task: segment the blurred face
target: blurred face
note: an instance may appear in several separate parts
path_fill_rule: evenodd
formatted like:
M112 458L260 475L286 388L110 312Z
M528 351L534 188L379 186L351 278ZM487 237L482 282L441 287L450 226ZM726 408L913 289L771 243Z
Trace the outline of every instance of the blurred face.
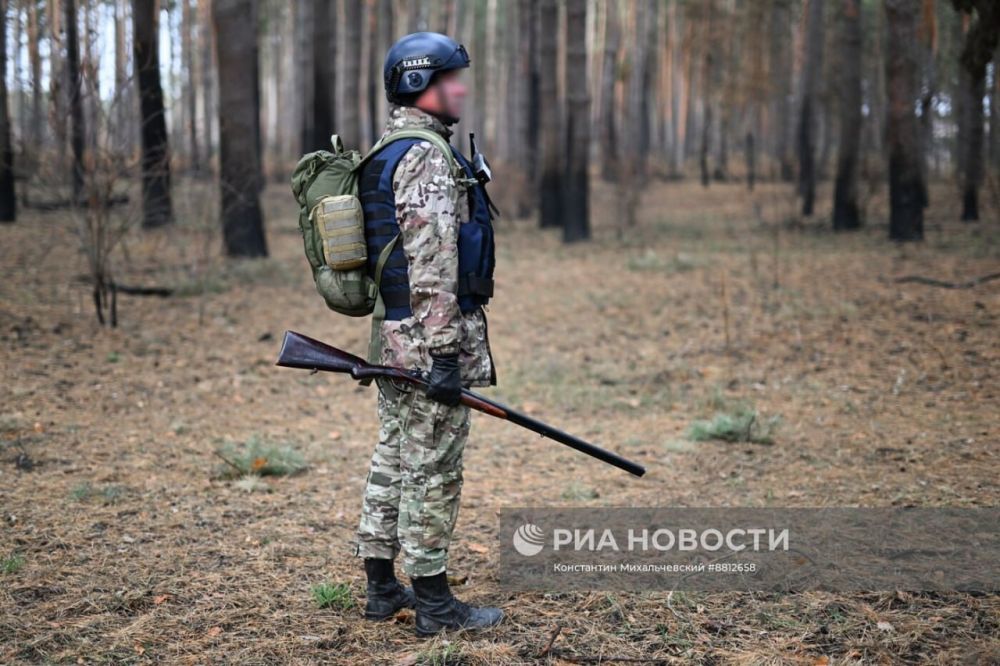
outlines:
M459 69L441 73L435 76L432 84L417 98L416 107L434 115L449 117L457 119L462 116L467 89L461 78L463 70Z

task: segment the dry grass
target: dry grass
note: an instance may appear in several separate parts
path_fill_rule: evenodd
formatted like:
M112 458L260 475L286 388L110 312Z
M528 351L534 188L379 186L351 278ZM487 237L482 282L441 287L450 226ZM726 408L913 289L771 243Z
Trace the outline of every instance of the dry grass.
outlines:
M291 199L281 187L267 194L272 260L204 265L202 221L132 237L116 274L122 282L149 284L197 276L195 295L164 300L121 298L119 330L97 329L69 223L54 213L0 227L0 356L5 380L0 391L0 662L445 664L610 663L613 657L676 663L787 664L1000 662L1000 597L953 594L507 594L496 585L496 508L517 505L670 506L996 505L1000 282L954 291L885 280L906 273L962 280L994 271L1000 257L997 221L959 225L952 186L935 187L926 244L899 248L885 242L883 222L855 236L833 236L820 219L796 224L784 186L763 185L752 198L738 186L674 183L646 191L639 227L622 231L612 213L613 193L600 183L595 194L596 242L569 247L521 222L500 225L499 285L490 328L501 378L495 396L646 464L650 473L640 481L500 422L477 416L466 459L466 487L450 569L468 581L457 592L468 601L500 604L509 618L497 631L417 640L410 615L380 626L361 621L362 571L349 551L375 432L374 394L341 377L276 369L273 362L281 331L293 328L353 350L364 350L368 322L335 317L315 297L298 245ZM302 474L231 480L217 475L219 442L257 439L292 446L310 467ZM771 444L686 440L690 425L738 402L782 418ZM338 587L337 602L319 610L313 591L322 584ZM870 218L885 219L877 199Z

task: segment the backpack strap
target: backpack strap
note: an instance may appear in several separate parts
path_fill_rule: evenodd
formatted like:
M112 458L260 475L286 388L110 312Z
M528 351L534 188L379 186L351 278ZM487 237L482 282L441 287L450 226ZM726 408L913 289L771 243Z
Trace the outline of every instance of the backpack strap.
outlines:
M396 244L401 239L398 233L382 250L376 263L374 280L375 304L373 312L372 327L368 353L368 362L377 365L381 363L381 353L382 349L380 331L381 325L385 318L386 308L380 290L383 270ZM369 384L371 379L361 381L365 385Z
M362 159L356 168L359 172L367 162L383 148L395 141L403 139L417 139L429 142L445 155L456 183L471 185L479 181L468 178L463 167L456 158L449 143L438 133L428 129L416 128L394 130L381 138Z
M406 139L416 139L429 142L445 155L453 177L457 183L471 185L478 181L468 178L463 166L457 160L449 143L438 133L428 129L413 128L393 131L381 138L361 160L354 170L358 172L383 148L395 141ZM396 244L401 239L399 233L383 249L377 261L374 279L375 303L367 362L380 365L382 348L381 339L381 325L385 318L386 309L380 290L383 269ZM362 384L369 384L371 380L365 380Z

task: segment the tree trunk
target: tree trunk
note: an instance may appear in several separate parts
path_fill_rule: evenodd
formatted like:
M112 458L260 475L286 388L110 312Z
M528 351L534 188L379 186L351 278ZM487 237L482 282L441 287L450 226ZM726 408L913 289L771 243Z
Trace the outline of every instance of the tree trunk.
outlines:
M539 53L540 99L545 101L541 106L541 138L540 211L540 224L542 228L559 227L562 223L561 173L563 162L561 134L562 129L557 80L558 72L557 50L558 42L558 8L556 0L541 0L540 7Z
M959 61L958 68L958 88L956 92L957 140L956 170L962 193L962 206L961 221L973 221L978 219L978 187L982 177L981 160L976 157L981 155L982 129L982 103L976 100L981 100L985 90L983 86L978 86L971 73Z
M257 16L255 0L213 0L212 9L219 77L220 179L223 237L227 255L233 257L253 257L268 256L262 215L258 200L260 172L259 142L253 137L259 130L259 87L257 59Z
M920 163L920 142L918 121L915 115L915 105L919 96L916 55L917 21L920 6L918 0L884 0L888 27L886 62L886 80L888 99L887 141L889 166L890 212L889 236L892 240L913 241L923 239L923 184Z
M8 223L16 221L16 204L13 153L11 142L10 119L8 105L7 76L0 76L0 222ZM6 30L0 30L0 72L6 73L7 69L7 49ZM8 7L8 0L0 0L0 14L6 26Z
M715 0L707 0L702 5L705 12L703 23L704 27L704 57L701 80L701 92L703 111L699 161L702 186L709 187L711 176L709 164L709 156L711 148L711 135L714 118L715 62L715 56L713 50L719 46L713 40Z
M687 159L694 154L697 137L695 122L697 84L697 73L700 69L699 65L700 61L698 45L703 41L698 36L697 26L689 5L685 5L684 11L685 21L685 35L681 49L683 55L681 91L678 97L680 110L678 119L679 133L679 142L678 149L680 153L679 163L682 169Z
M376 20L378 34L377 47L373 55L373 77L377 81L375 123L373 122L375 140L380 137L388 115L388 102L384 92L383 71L383 61L394 40L394 15L392 0L374 0L379 10ZM462 11L464 7L459 7L456 11Z
M378 23L387 19L378 14L375 0L369 0L364 3L364 8L362 20L363 26L361 61L362 71L360 86L362 98L361 123L362 142L359 148L366 150L373 145L378 126L377 101L381 88L382 72L381 59L384 55L378 47Z
M67 104L66 100L67 90L66 69L62 51L64 44L61 30L62 20L62 11L61 0L50 0L46 6L49 49L49 118L52 128L56 162L63 166L65 162L66 148Z
M266 126L263 131L266 142L262 158L264 171L268 180L279 183L284 182L288 176L284 165L283 140L287 126L285 119L288 113L284 103L294 92L287 93L284 89L285 82L286 52L289 45L295 42L287 37L286 28L290 22L289 17L292 7L282 3L271 2L266 5L269 16L265 19L267 47L266 51L268 71L265 76L267 96Z
M194 0L182 0L182 46L185 72L183 93L187 106L187 113L189 160L191 171L196 174L201 171L201 162L197 129L197 89L195 76L196 72L194 46L192 35L195 26L194 13L191 4Z
M711 126L713 121L711 105L706 101L703 121L699 159L700 177L703 187L709 187L710 181L710 170L708 160L710 145Z
M815 143L816 124L815 119L818 96L819 78L822 71L823 49L823 0L808 0L808 14L806 32L805 60L803 65L801 113L798 128L799 192L802 197L802 215L809 216L813 214L816 184Z
M28 116L26 105L27 97L24 93L22 76L23 66L23 39L26 21L22 14L20 2L15 2L13 13L11 17L5 19L4 26L13 23L13 39L11 44L12 58L12 68L15 75L15 80L18 91L15 110L8 109L8 115L14 135L18 137L22 144L28 135L28 130L26 123Z
M313 17L314 3L310 0L300 0L293 5L294 9L296 55L294 73L298 94L295 100L296 115L299 120L298 126L299 136L297 152L301 154L313 150L315 121L314 114L314 71L315 67L314 60L315 53L318 49L316 44L311 43L314 33Z
M66 40L66 60L70 116L72 163L72 188L74 201L79 201L83 194L84 176L83 158L85 138L84 116L81 89L82 82L80 74L76 0L64 0Z
M137 72L140 101L142 168L143 228L153 228L172 223L172 210L170 188L169 146L159 68L159 22L156 14L157 0L133 0L133 39L135 68Z
M988 96L990 112L989 121L989 139L988 144L989 162L993 169L1000 171L1000 110L997 105L1000 104L1000 71L1000 59L998 57L993 69L992 80Z
M134 144L132 133L133 128L132 121L134 114L131 107L130 82L127 69L128 55L128 48L126 36L126 0L114 0L115 67L114 110L113 120L114 126L111 131L115 134L115 147L131 157Z
M361 143L360 98L360 64L362 24L361 5L360 0L348 0L341 4L343 17L342 26L338 39L342 44L341 70L339 76L342 103L339 109L337 131L346 146L358 147Z
M525 162L523 166L529 192L537 191L539 172L541 105L539 86L539 65L538 60L539 38L539 13L537 3L532 0L523 0L524 4L521 8L527 22L526 35L528 42L527 51L528 83L526 105L526 127L524 156ZM536 197L524 197L531 199L529 215L537 208L538 202Z
M730 111L728 105L720 105L722 108L722 117L718 126L718 150L716 164L713 174L713 179L717 181L724 182L729 179L728 158L729 153L728 146L728 141L730 129L729 124L729 119Z
M199 42L201 69L200 79L202 90L202 119L204 132L202 144L203 162L210 170L218 143L218 125L216 121L218 110L218 101L215 76L216 72L214 38L214 30L210 29L211 23L211 0L198 0L199 21L202 28L199 32Z
M1000 5L994 0L952 0L955 7L965 11L976 10L975 20L968 29L960 58L961 70L959 79L961 88L960 97L963 101L965 128L960 164L962 169L963 208L962 221L978 220L978 190L983 176L984 122L983 99L985 95L986 69L996 50L1000 36Z
M83 124L85 141L84 154L91 153L97 149L99 119L102 114L100 91L100 55L95 53L94 42L95 26L98 22L94 15L96 2L92 0L82 0L82 6L80 10L83 15L83 26L84 34L80 72L81 99L84 120Z
M590 238L589 207L590 100L587 88L586 27L587 0L566 0L566 43L564 68L566 79L567 116L565 178L563 193L563 238L565 242L575 242Z
M641 188L645 183L647 172L647 162L650 140L649 126L651 86L650 67L649 25L654 22L654 11L650 0L635 0L632 10L634 22L634 41L631 47L631 57L632 63L629 79L628 133L630 145L626 159L630 163L626 171L626 177L632 179L631 185L637 189Z
M620 42L620 4L618 0L605 0L605 34L601 81L600 116L600 132L602 168L602 179L609 181L619 178L618 159L618 140L616 128L617 123L616 86L618 78L618 54Z
M498 147L497 122L498 114L497 101L502 99L498 76L501 66L497 45L498 41L498 8L496 0L485 0L485 35L483 52L485 56L482 63L477 66L477 70L484 78L484 85L477 88L477 105L481 108L482 128L485 146Z
M770 39L769 66L773 91L772 108L774 143L774 155L777 160L781 181L792 182L794 174L789 146L789 129L791 125L791 90L792 70L790 0L773 0L770 22Z
M407 24L409 33L428 30L428 19L429 13L427 4L427 0L411 0L407 3L408 11L408 15Z
M29 2L28 33L28 48L31 76L31 92L32 96L30 130L30 144L36 155L41 152L43 139L43 106L42 67L39 47L40 37L38 2Z
M534 197L525 195L525 193L534 191L534 175L535 147L532 139L538 135L533 127L537 121L533 115L535 111L534 51L535 47L533 3L528 0L518 0L517 9L518 30L516 32L516 51L512 56L512 60L515 64L514 79L511 83L516 87L517 101L512 128L513 139L512 144L513 151L512 162L516 166L518 182L518 195L517 215L520 218L530 217L537 203Z
M859 152L862 123L862 33L860 0L844 0L840 17L840 80L837 86L840 96L840 135L833 212L833 229L838 230L848 230L860 228L861 224L857 193Z
M922 162L925 183L930 171L934 149L934 100L937 93L937 66L938 38L937 34L938 26L935 8L936 0L923 0L921 34L921 51L924 61L924 83L920 104L921 141Z
M335 131L336 124L335 111L336 71L336 4L330 0L313 0L313 8L312 23L313 33L311 46L313 51L312 67L313 75L312 130L303 151L326 150L330 149L330 137Z
M668 170L670 178L679 177L683 160L682 151L683 141L680 125L684 106L681 102L681 94L683 90L683 63L680 40L681 34L679 28L680 16L676 3L670 3L667 10L668 33L666 54L668 59L666 66L667 83L664 90L667 115Z
M737 103L734 98L733 90L739 86L735 81L738 73L738 65L735 56L736 27L737 19L731 5L723 4L720 9L722 14L721 19L715 19L713 23L713 31L710 35L712 42L718 44L718 64L714 69L715 80L710 84L719 119L714 130L717 139L715 167L712 173L712 179L723 183L729 179L729 140L733 110Z

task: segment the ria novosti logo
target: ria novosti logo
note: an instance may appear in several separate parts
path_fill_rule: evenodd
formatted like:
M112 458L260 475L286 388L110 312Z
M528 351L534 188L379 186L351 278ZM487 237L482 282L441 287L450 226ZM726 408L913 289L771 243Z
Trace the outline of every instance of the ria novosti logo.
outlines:
M682 552L704 551L709 552L723 551L736 552L747 551L758 552L789 551L790 529L758 528L736 528L723 531L714 528L646 529L629 528L624 534L616 535L613 529L566 529L554 528L552 532L552 550L556 552L564 550L594 552L610 551L615 552L675 551ZM512 541L516 551L523 556L534 556L542 551L546 542L546 531L534 523L524 523L515 530Z
M513 544L516 551L520 554L526 556L533 556L541 552L544 546L544 531L539 527L531 523L526 523L518 527L513 536Z

